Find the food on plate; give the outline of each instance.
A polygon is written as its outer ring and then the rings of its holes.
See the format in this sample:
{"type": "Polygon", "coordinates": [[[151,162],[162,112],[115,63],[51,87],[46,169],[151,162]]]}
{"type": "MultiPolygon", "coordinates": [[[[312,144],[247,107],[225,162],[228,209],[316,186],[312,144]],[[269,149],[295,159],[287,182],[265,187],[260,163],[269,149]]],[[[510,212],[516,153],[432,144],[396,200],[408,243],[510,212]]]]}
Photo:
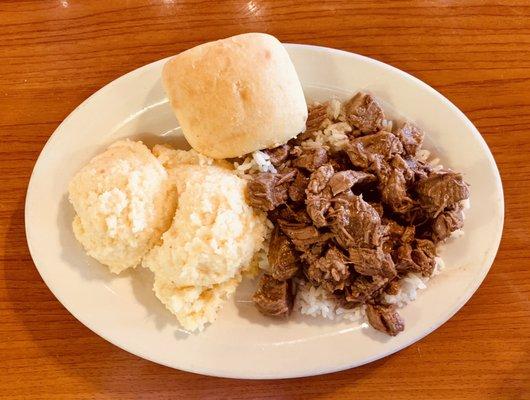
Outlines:
{"type": "Polygon", "coordinates": [[[172,107],[193,150],[178,150],[166,145],[155,145],[151,151],[140,142],[119,141],[93,159],[70,181],[70,200],[77,214],[73,223],[74,233],[89,254],[117,273],[140,264],[154,273],[154,293],[185,329],[196,332],[215,320],[224,302],[232,295],[244,276],[263,270],[252,299],[257,309],[266,316],[286,318],[295,310],[303,314],[329,318],[366,319],[372,327],[393,337],[406,328],[397,308],[414,299],[416,290],[426,288],[426,282],[444,266],[437,252],[446,240],[463,234],[464,211],[469,205],[469,188],[461,174],[443,167],[423,148],[424,132],[410,122],[396,124],[386,118],[384,110],[372,95],[360,92],[344,103],[334,99],[307,107],[297,74],[283,46],[273,37],[255,32],[197,46],[170,59],[163,69],[163,82],[172,107]]]}
{"type": "Polygon", "coordinates": [[[113,144],[103,153],[95,157],[72,178],[69,187],[69,199],[75,209],[76,215],[73,222],[73,230],[77,239],[83,246],[88,254],[109,267],[111,272],[118,273],[128,268],[135,267],[170,225],[175,209],[175,191],[168,179],[168,174],[162,165],[146,146],[140,142],[122,140],[113,144]]]}
{"type": "Polygon", "coordinates": [[[179,54],[168,61],[163,70],[163,83],[171,104],[186,138],[193,148],[203,154],[217,159],[236,157],[258,150],[283,144],[304,130],[307,116],[307,106],[298,76],[286,50],[275,37],[261,33],[248,33],[200,45],[179,54]]]}
{"type": "Polygon", "coordinates": [[[241,273],[236,276],[224,282],[207,287],[198,286],[178,287],[169,281],[156,276],[153,289],[157,297],[166,307],[171,312],[175,315],[183,328],[189,331],[203,330],[206,324],[214,322],[225,301],[234,293],[241,280],[241,273]]]}
{"type": "Polygon", "coordinates": [[[232,164],[223,160],[214,160],[195,151],[176,150],[166,145],[156,145],[152,152],[140,142],[118,141],[103,153],[93,158],[70,182],[70,199],[77,213],[73,224],[76,237],[85,247],[90,255],[109,266],[112,272],[118,273],[129,267],[135,267],[143,258],[142,265],[154,273],[154,293],[177,318],[183,327],[191,331],[203,329],[205,324],[213,321],[225,300],[233,294],[244,273],[253,267],[256,254],[262,247],[267,231],[265,214],[247,204],[245,197],[247,181],[235,175],[232,164]]]}
{"type": "Polygon", "coordinates": [[[243,268],[249,264],[256,251],[264,240],[265,230],[265,220],[262,214],[253,210],[245,201],[246,182],[232,172],[216,166],[198,166],[186,165],[179,168],[175,178],[178,194],[178,204],[171,227],[162,236],[162,243],[156,246],[144,257],[143,265],[153,271],[155,275],[170,281],[179,287],[194,286],[208,286],[221,283],[239,274],[243,268]]]}
{"type": "Polygon", "coordinates": [[[261,247],[267,232],[264,213],[252,209],[245,201],[246,181],[235,175],[234,171],[213,164],[213,160],[201,156],[196,158],[197,163],[202,161],[210,165],[179,164],[177,160],[184,162],[192,162],[197,153],[191,153],[191,159],[181,151],[158,147],[155,152],[163,157],[166,165],[173,163],[173,167],[169,170],[178,192],[177,208],[171,226],[162,236],[161,243],[153,248],[144,258],[142,264],[155,274],[155,294],[178,319],[185,328],[191,330],[202,330],[206,322],[212,322],[223,300],[232,294],[245,269],[249,268],[254,255],[261,247]]]}
{"type": "Polygon", "coordinates": [[[469,195],[469,188],[460,174],[428,160],[429,153],[422,148],[425,133],[409,122],[396,126],[388,120],[378,102],[369,94],[359,93],[343,104],[335,100],[311,106],[305,132],[281,146],[263,151],[268,164],[249,169],[249,203],[256,209],[267,213],[274,226],[269,243],[267,271],[261,278],[253,298],[257,308],[266,315],[286,317],[293,308],[291,288],[299,288],[294,307],[306,314],[334,317],[340,314],[352,316],[362,309],[372,327],[393,336],[404,330],[404,322],[395,308],[408,294],[403,292],[421,287],[435,272],[440,263],[437,256],[440,245],[463,227],[465,209],[469,195]]]}

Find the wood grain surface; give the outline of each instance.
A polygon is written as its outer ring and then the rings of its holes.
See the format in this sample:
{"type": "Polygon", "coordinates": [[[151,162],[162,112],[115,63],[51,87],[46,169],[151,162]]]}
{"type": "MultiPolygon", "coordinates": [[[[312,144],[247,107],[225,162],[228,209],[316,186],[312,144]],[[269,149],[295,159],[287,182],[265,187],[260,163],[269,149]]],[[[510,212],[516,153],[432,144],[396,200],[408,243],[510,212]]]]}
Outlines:
{"type": "Polygon", "coordinates": [[[143,1],[93,0],[0,1],[0,398],[7,399],[178,399],[350,399],[530,399],[530,202],[530,1],[369,1],[283,0],[215,1],[165,0],[143,1]],[[133,69],[206,41],[250,31],[269,32],[283,41],[321,45],[356,52],[390,64],[419,77],[450,99],[475,123],[492,150],[503,177],[506,205],[506,219],[503,239],[496,261],[480,289],[458,314],[434,333],[399,353],[360,368],[317,377],[277,381],[248,381],[211,378],[169,369],[128,354],[89,331],[63,308],[44,284],[30,258],[24,234],[24,199],[30,173],[43,145],[62,120],[88,96],[112,80],[133,69]]]}

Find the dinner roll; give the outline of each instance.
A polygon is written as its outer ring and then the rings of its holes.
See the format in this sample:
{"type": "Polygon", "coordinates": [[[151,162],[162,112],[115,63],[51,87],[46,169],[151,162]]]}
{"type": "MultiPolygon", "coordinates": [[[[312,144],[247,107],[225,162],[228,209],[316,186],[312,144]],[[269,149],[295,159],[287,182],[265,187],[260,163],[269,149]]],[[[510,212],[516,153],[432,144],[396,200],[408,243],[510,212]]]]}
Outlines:
{"type": "Polygon", "coordinates": [[[307,106],[298,76],[286,50],[275,37],[261,33],[248,33],[200,45],[179,54],[168,61],[163,70],[163,83],[173,109],[187,140],[194,149],[214,159],[236,157],[258,150],[283,144],[304,130],[307,117],[307,106]]]}

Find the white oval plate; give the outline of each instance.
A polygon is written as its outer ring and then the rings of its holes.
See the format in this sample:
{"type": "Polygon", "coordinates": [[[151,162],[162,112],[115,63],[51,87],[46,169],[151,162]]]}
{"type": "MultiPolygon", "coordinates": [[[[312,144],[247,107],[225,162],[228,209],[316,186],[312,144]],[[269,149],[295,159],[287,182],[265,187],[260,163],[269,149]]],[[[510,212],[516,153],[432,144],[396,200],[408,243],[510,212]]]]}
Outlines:
{"type": "Polygon", "coordinates": [[[67,185],[72,176],[92,157],[118,138],[130,137],[139,138],[150,144],[166,141],[185,145],[162,88],[160,78],[164,59],[145,66],[123,76],[104,87],[79,106],[57,129],[44,148],[35,166],[28,189],[25,212],[27,238],[32,257],[43,279],[62,304],[80,321],[100,336],[127,351],[155,362],[175,368],[210,375],[239,378],[282,378],[314,375],[358,366],[391,354],[417,341],[444,323],[463,306],[479,286],[493,262],[501,238],[504,210],[501,180],[492,155],[476,128],[455,106],[432,88],[402,71],[363,56],[326,48],[286,44],[309,99],[326,99],[333,95],[345,97],[359,90],[366,90],[376,95],[387,107],[394,109],[426,130],[431,145],[435,147],[444,164],[464,173],[471,186],[471,208],[467,214],[464,237],[445,246],[442,253],[447,266],[443,274],[433,279],[417,300],[404,308],[402,314],[406,322],[406,330],[393,339],[365,326],[295,316],[290,321],[280,322],[262,317],[248,300],[253,284],[248,282],[238,289],[235,299],[225,306],[217,321],[200,334],[189,335],[181,331],[173,318],[157,300],[151,290],[152,278],[142,267],[120,276],[112,276],[103,266],[86,256],[72,235],[71,224],[73,211],[67,200],[67,185]]]}

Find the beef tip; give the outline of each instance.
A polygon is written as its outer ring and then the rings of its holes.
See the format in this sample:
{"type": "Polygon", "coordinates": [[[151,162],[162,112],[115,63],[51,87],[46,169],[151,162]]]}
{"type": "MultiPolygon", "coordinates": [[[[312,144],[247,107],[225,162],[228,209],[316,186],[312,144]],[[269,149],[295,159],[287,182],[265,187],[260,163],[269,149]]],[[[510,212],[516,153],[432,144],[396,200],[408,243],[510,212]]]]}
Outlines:
{"type": "Polygon", "coordinates": [[[412,259],[412,245],[409,243],[404,243],[398,247],[396,251],[393,253],[393,257],[397,271],[401,273],[406,273],[410,271],[416,271],[420,268],[416,264],[412,259]]]}
{"type": "Polygon", "coordinates": [[[277,221],[282,231],[293,243],[297,249],[303,251],[307,249],[307,247],[320,242],[326,242],[332,235],[320,233],[314,225],[307,225],[300,223],[294,223],[278,219],[277,221]]]}
{"type": "Polygon", "coordinates": [[[311,174],[307,188],[307,193],[311,193],[316,194],[320,193],[327,185],[334,173],[334,170],[331,164],[324,164],[311,174]]]}
{"type": "Polygon", "coordinates": [[[396,280],[391,281],[385,288],[384,292],[390,295],[396,295],[400,292],[401,288],[400,282],[398,279],[394,279],[396,280]]]}
{"type": "Polygon", "coordinates": [[[364,133],[377,131],[381,129],[385,118],[383,110],[372,96],[364,93],[359,92],[349,101],[345,105],[345,112],[349,123],[364,133]]]}
{"type": "Polygon", "coordinates": [[[344,151],[341,151],[333,153],[333,157],[329,160],[329,162],[333,167],[335,171],[339,171],[351,169],[352,166],[348,156],[344,151]]]}
{"type": "Polygon", "coordinates": [[[461,201],[469,197],[469,186],[464,182],[461,174],[450,171],[443,171],[434,173],[425,179],[420,180],[415,187],[420,204],[424,208],[434,216],[436,216],[446,208],[452,206],[461,201]]]}
{"type": "MultiPolygon", "coordinates": [[[[306,263],[306,267],[317,260],[324,255],[324,251],[328,246],[327,242],[319,242],[305,248],[303,252],[300,253],[300,259],[306,263]]],[[[307,274],[307,267],[306,269],[306,276],[307,274]]]]}
{"type": "Polygon", "coordinates": [[[325,255],[310,263],[307,269],[306,274],[311,283],[316,286],[319,286],[330,292],[344,289],[345,284],[350,274],[347,264],[346,257],[335,246],[329,248],[325,255]]]}
{"type": "Polygon", "coordinates": [[[405,227],[399,224],[399,223],[392,219],[384,219],[383,221],[387,226],[388,235],[389,235],[391,239],[395,242],[400,240],[405,231],[405,227]]]}
{"type": "Polygon", "coordinates": [[[362,276],[358,276],[345,290],[345,300],[350,303],[364,303],[378,296],[388,282],[388,279],[377,276],[370,277],[362,276]]]}
{"type": "Polygon", "coordinates": [[[334,173],[333,167],[329,164],[324,164],[311,174],[308,186],[306,191],[307,197],[305,202],[307,212],[311,218],[315,226],[322,227],[327,225],[327,221],[325,215],[331,204],[331,191],[327,186],[328,183],[331,177],[334,173]]]}
{"type": "Polygon", "coordinates": [[[281,204],[286,203],[288,196],[288,183],[294,179],[295,171],[291,171],[285,174],[263,173],[259,173],[253,176],[248,185],[249,204],[254,207],[266,211],[271,211],[281,204]]]}
{"type": "Polygon", "coordinates": [[[288,194],[290,199],[295,202],[299,202],[305,199],[305,191],[308,185],[309,179],[305,177],[303,173],[298,170],[295,178],[288,190],[288,194]]]}
{"type": "Polygon", "coordinates": [[[290,281],[281,281],[274,279],[271,275],[264,274],[260,279],[257,289],[253,296],[253,300],[258,310],[264,315],[276,317],[287,317],[291,312],[293,304],[293,297],[291,283],[290,281]]]}
{"type": "Polygon", "coordinates": [[[435,242],[439,242],[444,240],[448,238],[451,234],[453,232],[463,227],[463,213],[459,210],[451,210],[440,213],[434,220],[432,226],[432,237],[435,242]]]}
{"type": "Polygon", "coordinates": [[[306,132],[311,132],[319,130],[322,126],[322,124],[328,117],[327,104],[320,104],[316,103],[309,106],[308,109],[308,117],[306,123],[306,132]]]}
{"type": "Polygon", "coordinates": [[[314,262],[319,258],[323,256],[324,250],[326,246],[327,246],[325,242],[319,242],[305,248],[303,252],[300,253],[300,258],[308,265],[309,265],[314,262]]]}
{"type": "Polygon", "coordinates": [[[288,205],[277,207],[274,211],[268,213],[270,221],[276,222],[279,218],[280,219],[290,222],[300,223],[305,225],[309,225],[313,222],[304,208],[299,209],[295,209],[288,205]]]}
{"type": "Polygon", "coordinates": [[[399,214],[400,220],[406,224],[412,226],[423,226],[431,220],[430,214],[416,202],[415,202],[413,206],[408,210],[405,213],[399,214]]]}
{"type": "Polygon", "coordinates": [[[286,199],[282,189],[276,187],[277,179],[278,181],[276,174],[270,173],[257,173],[248,184],[249,202],[251,206],[266,211],[272,210],[279,205],[285,202],[286,199]]]}
{"type": "Polygon", "coordinates": [[[303,168],[311,172],[328,162],[328,157],[327,153],[325,149],[321,147],[303,151],[301,155],[296,158],[293,162],[293,165],[296,167],[303,168]]]}
{"type": "Polygon", "coordinates": [[[294,247],[287,237],[281,232],[278,226],[276,226],[272,233],[269,245],[268,260],[272,277],[275,279],[282,281],[292,278],[298,272],[299,266],[298,258],[296,255],[294,247]]]}
{"type": "Polygon", "coordinates": [[[317,194],[309,193],[308,194],[305,202],[307,214],[309,215],[314,225],[318,227],[323,227],[329,224],[325,215],[329,209],[331,205],[331,192],[329,188],[325,188],[323,191],[317,194]]]}
{"type": "Polygon", "coordinates": [[[434,172],[432,166],[424,162],[420,161],[415,158],[406,158],[405,161],[408,167],[413,174],[413,181],[418,181],[426,178],[434,172]]]}
{"type": "Polygon", "coordinates": [[[435,245],[432,241],[425,239],[415,239],[415,249],[413,250],[411,255],[412,259],[418,267],[418,272],[425,276],[431,276],[436,264],[435,258],[436,256],[436,249],[435,245]]]}
{"type": "Polygon", "coordinates": [[[413,182],[415,179],[415,172],[407,162],[407,161],[400,156],[401,155],[397,155],[392,158],[392,159],[390,163],[391,167],[395,168],[395,169],[400,171],[408,184],[413,182]]]}
{"type": "Polygon", "coordinates": [[[351,247],[376,246],[381,245],[384,230],[381,224],[381,218],[375,209],[362,199],[362,196],[353,195],[345,199],[344,193],[334,197],[333,211],[331,213],[332,220],[331,229],[336,235],[336,240],[343,248],[347,249],[351,247]]]}
{"type": "Polygon", "coordinates": [[[371,326],[377,330],[392,336],[396,336],[400,332],[404,330],[404,322],[393,306],[376,305],[368,304],[366,310],[366,315],[371,326]]]}
{"type": "Polygon", "coordinates": [[[401,243],[411,243],[415,238],[416,231],[415,226],[406,226],[400,238],[401,243]]]}
{"type": "Polygon", "coordinates": [[[388,174],[379,174],[380,186],[381,194],[383,202],[390,207],[391,210],[396,213],[405,213],[413,207],[413,200],[408,196],[405,177],[401,171],[397,169],[391,169],[388,174]]]}
{"type": "Polygon", "coordinates": [[[396,276],[396,272],[393,261],[389,254],[385,253],[379,248],[375,249],[359,248],[349,248],[349,260],[351,261],[356,272],[362,275],[373,276],[379,276],[389,278],[396,276]]]}
{"type": "Polygon", "coordinates": [[[360,171],[348,170],[344,170],[336,173],[330,178],[329,183],[333,196],[343,192],[351,188],[358,183],[363,183],[375,181],[375,176],[371,174],[360,171]]]}
{"type": "Polygon", "coordinates": [[[349,224],[350,216],[350,212],[349,203],[353,201],[354,197],[355,196],[351,190],[346,191],[332,198],[332,207],[328,210],[328,215],[332,220],[332,224],[335,225],[334,231],[337,232],[340,227],[344,226],[349,224]]]}
{"type": "Polygon", "coordinates": [[[269,155],[270,159],[270,162],[276,167],[280,166],[280,165],[286,161],[289,156],[289,153],[291,146],[287,144],[285,144],[275,148],[266,150],[264,151],[269,155]]]}
{"type": "Polygon", "coordinates": [[[381,203],[373,202],[368,202],[368,204],[374,208],[382,219],[383,216],[384,214],[384,208],[382,204],[381,203]]]}
{"type": "Polygon", "coordinates": [[[396,265],[396,269],[401,273],[412,272],[416,272],[420,273],[424,276],[431,276],[436,264],[436,249],[435,245],[432,241],[425,239],[417,239],[410,243],[405,243],[398,247],[397,251],[394,254],[394,260],[396,265]]]}
{"type": "Polygon", "coordinates": [[[403,145],[404,151],[407,155],[412,156],[416,156],[417,152],[421,147],[423,143],[424,135],[414,124],[406,123],[397,131],[396,135],[399,139],[403,145]]]}
{"type": "Polygon", "coordinates": [[[290,167],[286,168],[283,168],[282,172],[277,174],[278,180],[276,184],[279,185],[284,185],[285,187],[289,187],[287,185],[293,181],[294,181],[297,171],[295,168],[291,168],[290,167]]]}
{"type": "Polygon", "coordinates": [[[363,136],[353,139],[347,147],[346,152],[354,166],[366,170],[374,172],[378,170],[379,164],[384,160],[390,160],[394,155],[402,153],[403,149],[401,143],[397,137],[391,133],[382,131],[376,134],[363,136]]]}

